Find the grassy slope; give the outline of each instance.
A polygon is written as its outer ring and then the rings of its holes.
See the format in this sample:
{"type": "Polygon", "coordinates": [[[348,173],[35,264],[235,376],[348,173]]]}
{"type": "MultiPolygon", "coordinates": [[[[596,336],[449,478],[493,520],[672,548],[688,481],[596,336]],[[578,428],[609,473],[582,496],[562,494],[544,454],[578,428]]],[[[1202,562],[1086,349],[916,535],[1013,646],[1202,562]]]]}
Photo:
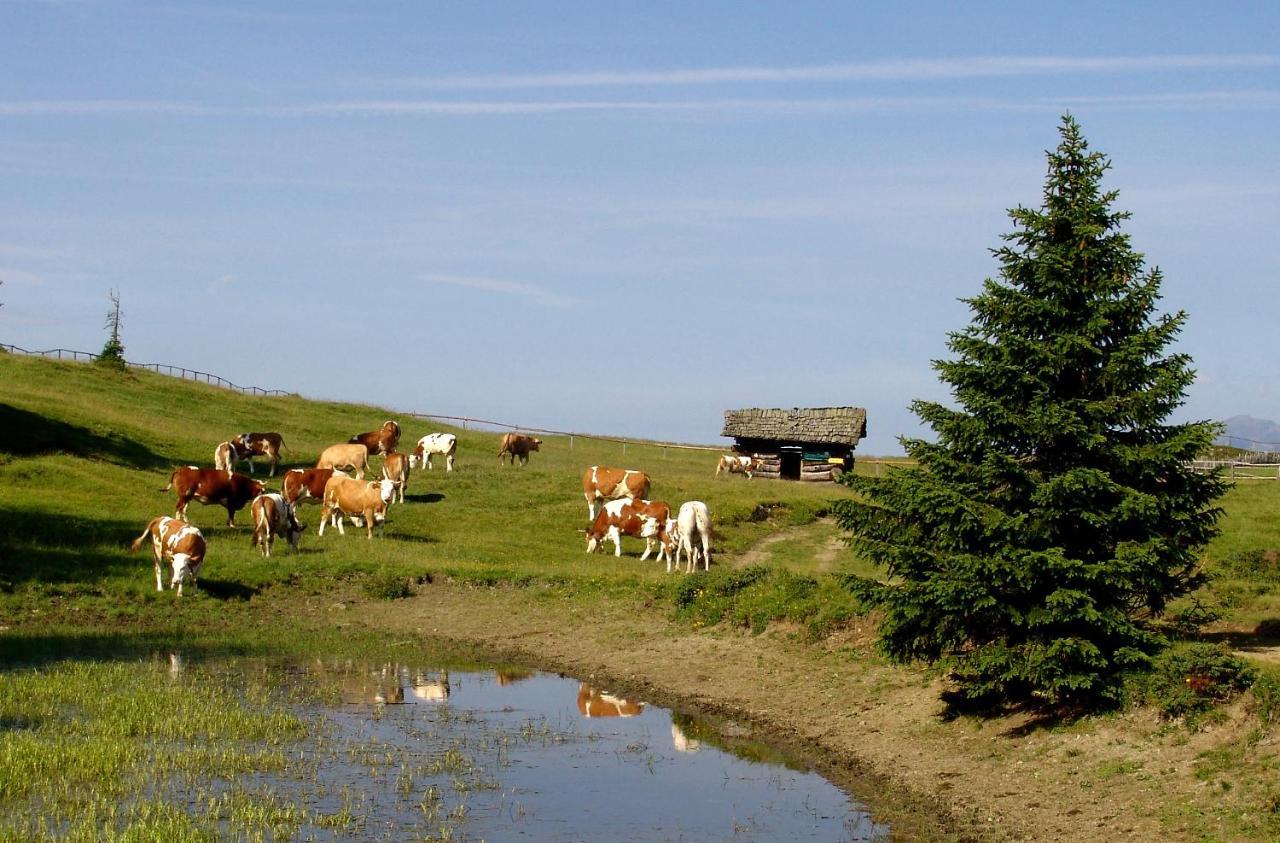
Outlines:
{"type": "MultiPolygon", "coordinates": [[[[376,426],[391,414],[386,409],[288,398],[254,398],[147,373],[116,375],[86,366],[0,355],[0,624],[29,631],[47,622],[105,621],[108,628],[215,626],[225,633],[252,616],[260,595],[274,608],[332,599],[372,573],[456,578],[481,583],[548,582],[588,614],[607,605],[632,606],[663,576],[661,566],[637,561],[639,543],[630,542],[624,559],[585,555],[580,533],[586,515],[577,480],[583,467],[597,462],[645,469],[655,478],[653,496],[675,503],[692,498],[706,499],[718,524],[717,550],[742,552],[782,526],[810,524],[838,487],[713,478],[714,454],[631,445],[624,456],[620,445],[550,437],[524,470],[496,465],[497,434],[461,431],[457,473],[416,471],[410,483],[410,504],[393,508],[385,540],[366,541],[361,533],[314,535],[318,507],[305,507],[303,552],[263,559],[249,547],[246,512],[240,513],[238,531],[222,526],[222,508],[191,507],[192,516],[211,542],[203,581],[211,597],[175,602],[171,593],[155,594],[147,554],[130,555],[125,547],[151,516],[172,511],[173,496],[159,492],[173,464],[211,464],[213,444],[246,429],[278,429],[285,434],[291,464],[306,465],[323,446],[376,426]],[[751,520],[760,503],[782,503],[766,521],[751,520]]],[[[1241,838],[1280,828],[1269,805],[1280,805],[1280,783],[1266,731],[1241,729],[1194,738],[1194,777],[1215,793],[1177,789],[1172,766],[1167,806],[1147,806],[1172,830],[1206,839],[1241,838]]],[[[1219,577],[1202,597],[1225,612],[1221,626],[1235,634],[1272,630],[1280,613],[1280,576],[1273,576],[1280,550],[1280,526],[1272,516],[1280,502],[1280,482],[1239,484],[1224,500],[1223,534],[1206,552],[1206,567],[1219,577]]],[[[1133,730],[1125,721],[1090,721],[1022,743],[1003,735],[986,745],[1033,765],[1046,748],[1080,735],[1126,748],[1119,762],[1141,771],[1153,740],[1161,753],[1191,752],[1161,728],[1133,730]]],[[[756,561],[810,573],[831,570],[867,571],[844,553],[815,564],[830,539],[832,527],[819,523],[755,552],[756,561]]],[[[974,727],[930,722],[907,735],[954,745],[973,727],[999,734],[1000,723],[974,727]]],[[[924,686],[905,670],[890,674],[874,657],[843,650],[873,676],[924,686]]],[[[1038,772],[1043,782],[1090,761],[1064,751],[1038,772]]],[[[401,418],[407,440],[446,426],[401,418]]],[[[552,596],[540,588],[529,593],[531,604],[552,596]]],[[[1125,777],[1106,776],[1111,790],[1125,777]]]]}
{"type": "MultiPolygon", "coordinates": [[[[36,596],[74,598],[82,609],[125,614],[165,600],[154,593],[147,554],[129,555],[127,544],[153,516],[172,512],[173,494],[160,493],[174,464],[211,465],[213,445],[243,430],[278,430],[284,434],[288,464],[306,467],[323,447],[378,425],[395,414],[385,409],[291,398],[252,397],[144,372],[118,375],[89,366],[0,355],[0,508],[5,511],[6,529],[0,538],[0,613],[21,613],[36,596]]],[[[585,555],[582,534],[587,515],[578,480],[584,467],[596,463],[642,468],[654,478],[652,496],[674,504],[697,497],[708,502],[718,529],[716,551],[739,552],[781,523],[807,523],[841,488],[713,477],[715,454],[642,445],[629,446],[550,436],[524,469],[497,464],[498,434],[453,429],[425,420],[401,418],[407,442],[431,430],[450,430],[460,437],[456,472],[418,471],[411,476],[407,504],[392,507],[385,540],[366,541],[361,532],[315,536],[319,507],[303,507],[300,518],[309,528],[299,555],[280,553],[266,561],[249,547],[247,509],[237,516],[238,529],[226,528],[223,508],[193,505],[188,512],[211,544],[202,579],[216,597],[248,597],[287,578],[309,590],[321,590],[334,578],[389,571],[418,577],[448,575],[487,582],[543,580],[607,591],[661,578],[661,567],[635,558],[639,543],[628,540],[624,559],[585,555]],[[751,520],[760,502],[784,503],[766,522],[751,520]]]]}

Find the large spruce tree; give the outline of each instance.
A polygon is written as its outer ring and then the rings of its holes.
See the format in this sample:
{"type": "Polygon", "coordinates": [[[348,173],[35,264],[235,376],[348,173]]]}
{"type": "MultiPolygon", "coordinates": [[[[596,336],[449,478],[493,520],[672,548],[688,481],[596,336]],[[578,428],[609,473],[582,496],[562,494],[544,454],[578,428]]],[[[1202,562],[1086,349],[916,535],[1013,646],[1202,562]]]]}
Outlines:
{"type": "Polygon", "coordinates": [[[1156,314],[1161,274],[1145,265],[1119,226],[1130,214],[1112,210],[1117,193],[1101,188],[1108,159],[1090,150],[1075,120],[1066,115],[1060,125],[1061,143],[1049,156],[1042,208],[1010,210],[1015,229],[993,253],[1000,263],[999,280],[987,279],[980,294],[968,301],[974,321],[948,338],[953,359],[933,363],[959,407],[917,400],[911,408],[936,433],[936,442],[905,438],[902,444],[919,465],[878,478],[850,477],[860,496],[837,506],[837,517],[854,545],[891,574],[880,633],[883,649],[895,659],[942,662],[965,695],[974,701],[1092,704],[1116,699],[1121,672],[1144,665],[1164,642],[1148,623],[1174,599],[1200,585],[1196,550],[1214,535],[1223,480],[1193,472],[1188,464],[1213,438],[1211,423],[1169,424],[1194,376],[1188,355],[1169,351],[1186,313],[1156,314]]]}

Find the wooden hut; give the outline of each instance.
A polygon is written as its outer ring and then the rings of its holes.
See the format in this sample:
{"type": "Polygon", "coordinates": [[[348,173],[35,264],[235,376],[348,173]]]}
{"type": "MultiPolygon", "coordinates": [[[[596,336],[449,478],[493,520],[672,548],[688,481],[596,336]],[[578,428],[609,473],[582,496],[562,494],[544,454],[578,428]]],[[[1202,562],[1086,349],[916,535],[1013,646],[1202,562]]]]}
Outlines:
{"type": "Polygon", "coordinates": [[[754,476],[809,481],[832,481],[840,471],[852,470],[854,448],[866,434],[866,410],[854,407],[830,407],[824,408],[766,409],[755,408],[726,411],[722,436],[734,438],[734,452],[756,458],[758,466],[754,476]]]}

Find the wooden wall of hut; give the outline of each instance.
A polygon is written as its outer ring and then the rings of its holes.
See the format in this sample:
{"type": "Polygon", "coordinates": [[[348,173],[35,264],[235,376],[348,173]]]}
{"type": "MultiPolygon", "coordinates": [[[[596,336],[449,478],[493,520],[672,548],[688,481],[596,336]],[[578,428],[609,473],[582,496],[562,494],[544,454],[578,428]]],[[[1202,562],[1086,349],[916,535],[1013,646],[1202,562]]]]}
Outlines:
{"type": "Polygon", "coordinates": [[[756,467],[753,471],[753,477],[759,477],[767,479],[781,479],[781,458],[779,453],[752,453],[752,457],[756,463],[756,467]]]}
{"type": "Polygon", "coordinates": [[[833,465],[826,460],[802,460],[799,480],[815,482],[829,482],[833,480],[833,465]]]}

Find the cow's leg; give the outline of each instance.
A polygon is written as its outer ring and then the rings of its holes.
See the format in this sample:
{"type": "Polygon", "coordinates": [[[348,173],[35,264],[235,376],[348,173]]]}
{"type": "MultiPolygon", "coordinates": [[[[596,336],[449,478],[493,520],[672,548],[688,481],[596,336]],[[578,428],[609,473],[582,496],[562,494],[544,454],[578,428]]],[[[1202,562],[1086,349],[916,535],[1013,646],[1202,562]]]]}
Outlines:
{"type": "Polygon", "coordinates": [[[452,472],[454,469],[454,463],[455,457],[453,453],[449,453],[446,458],[447,472],[452,472]]]}
{"type": "Polygon", "coordinates": [[[322,509],[319,527],[319,535],[323,536],[325,526],[329,519],[332,509],[329,505],[325,504],[322,509]]]}
{"type": "Polygon", "coordinates": [[[163,564],[163,553],[161,544],[159,540],[153,536],[152,554],[156,579],[157,591],[164,591],[162,576],[163,564]]]}
{"type": "Polygon", "coordinates": [[[613,526],[609,528],[608,537],[615,544],[615,557],[621,557],[620,536],[620,532],[617,526],[613,526]]]}
{"type": "Polygon", "coordinates": [[[234,522],[235,510],[229,502],[226,506],[228,515],[228,519],[227,523],[228,527],[234,528],[235,526],[234,522]]]}
{"type": "Polygon", "coordinates": [[[587,493],[583,493],[588,504],[589,512],[589,522],[593,523],[595,518],[594,497],[587,493]]]}
{"type": "Polygon", "coordinates": [[[653,538],[646,537],[645,540],[646,543],[645,550],[641,557],[641,561],[646,561],[652,551],[654,542],[653,538]]]}
{"type": "Polygon", "coordinates": [[[274,477],[279,463],[279,456],[277,451],[270,454],[271,464],[269,474],[269,476],[274,477]]]}

